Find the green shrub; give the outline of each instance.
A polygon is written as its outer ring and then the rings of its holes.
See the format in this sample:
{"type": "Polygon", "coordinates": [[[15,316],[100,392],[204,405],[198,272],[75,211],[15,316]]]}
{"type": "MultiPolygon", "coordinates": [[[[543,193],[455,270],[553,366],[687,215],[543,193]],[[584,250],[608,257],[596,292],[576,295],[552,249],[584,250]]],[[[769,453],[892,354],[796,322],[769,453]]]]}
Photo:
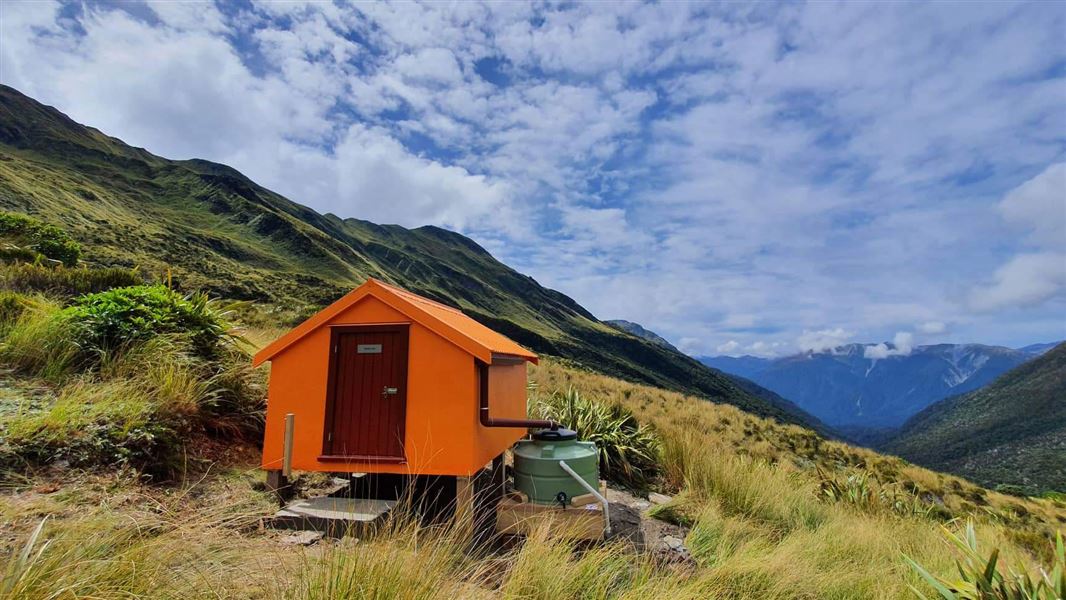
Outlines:
{"type": "Polygon", "coordinates": [[[184,296],[162,285],[143,285],[115,289],[80,297],[63,313],[75,329],[75,336],[82,350],[99,352],[111,350],[161,334],[180,334],[188,336],[197,355],[206,358],[215,358],[224,346],[237,339],[226,319],[228,314],[201,292],[184,296]]]}
{"type": "MultiPolygon", "coordinates": [[[[968,521],[962,535],[943,528],[948,539],[962,555],[962,559],[955,562],[960,578],[950,579],[934,576],[910,557],[904,556],[909,565],[936,591],[937,596],[945,600],[1053,600],[1066,598],[1066,553],[1061,532],[1057,533],[1053,554],[1053,564],[1050,569],[1041,569],[1039,576],[1033,576],[1023,568],[1003,570],[999,562],[999,550],[994,548],[987,559],[979,552],[973,521],[968,521]]],[[[918,597],[928,599],[919,590],[911,588],[918,597]]]]}
{"type": "Polygon", "coordinates": [[[114,288],[133,286],[144,282],[135,269],[113,268],[93,269],[20,263],[14,264],[0,265],[0,288],[18,292],[40,292],[63,297],[71,297],[91,293],[96,293],[114,288]]]}
{"type": "Polygon", "coordinates": [[[551,395],[534,401],[534,411],[543,418],[552,419],[577,432],[581,439],[595,442],[599,450],[601,476],[610,481],[639,490],[645,490],[659,474],[660,441],[652,430],[638,422],[631,412],[619,405],[600,403],[584,398],[572,387],[564,393],[551,395]]]}
{"type": "MultiPolygon", "coordinates": [[[[56,226],[45,223],[37,219],[21,214],[0,212],[0,237],[20,247],[28,247],[47,258],[58,261],[67,266],[73,266],[77,264],[81,254],[81,246],[64,231],[56,226]]],[[[12,257],[18,257],[16,252],[12,257]]],[[[8,251],[13,252],[15,248],[8,251]]]]}
{"type": "Polygon", "coordinates": [[[1028,496],[1027,490],[1022,486],[1014,484],[1002,483],[993,487],[994,491],[1004,494],[1023,498],[1028,496]]]}

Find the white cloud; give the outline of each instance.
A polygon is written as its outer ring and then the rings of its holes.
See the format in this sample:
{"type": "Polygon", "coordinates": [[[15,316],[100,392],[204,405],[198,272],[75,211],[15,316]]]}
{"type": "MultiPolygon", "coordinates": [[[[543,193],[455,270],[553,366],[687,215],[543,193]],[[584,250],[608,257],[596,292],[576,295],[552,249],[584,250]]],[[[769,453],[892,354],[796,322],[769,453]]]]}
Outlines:
{"type": "MultiPolygon", "coordinates": [[[[359,53],[357,45],[339,36],[316,14],[288,29],[261,29],[255,39],[280,72],[259,77],[250,72],[232,46],[219,35],[219,20],[191,12],[156,5],[168,26],[159,28],[137,20],[122,11],[85,9],[84,36],[52,25],[54,38],[50,41],[21,38],[5,43],[5,65],[14,62],[31,67],[33,78],[20,73],[16,85],[29,94],[64,107],[75,119],[171,158],[206,158],[235,166],[258,182],[323,211],[410,226],[432,223],[457,229],[497,222],[498,227],[513,227],[508,184],[457,165],[446,165],[411,153],[386,129],[332,120],[327,113],[344,91],[344,64],[312,59],[324,51],[342,60],[359,53]],[[321,141],[336,139],[333,149],[322,148],[321,141]],[[20,60],[7,61],[8,50],[20,60]]],[[[415,58],[418,63],[440,74],[444,62],[439,53],[428,51],[415,58]]],[[[52,15],[38,15],[36,26],[47,26],[52,15]]]]}
{"type": "Polygon", "coordinates": [[[1049,166],[1042,172],[1010,192],[999,205],[1000,212],[1007,221],[1028,231],[1030,243],[1042,248],[1066,248],[1066,162],[1060,162],[1049,166]]]}
{"type": "Polygon", "coordinates": [[[1007,194],[999,205],[1000,212],[1009,223],[1026,233],[1025,243],[1032,249],[1019,252],[996,270],[992,279],[971,292],[970,303],[974,310],[989,312],[1010,308],[1021,308],[1040,305],[1063,294],[1066,289],[1066,163],[1057,163],[1049,166],[1043,171],[1007,194]]]}
{"type": "Polygon", "coordinates": [[[723,355],[732,355],[742,348],[741,344],[735,340],[730,340],[725,343],[718,345],[716,348],[717,353],[723,355]]]}
{"type": "Polygon", "coordinates": [[[463,75],[453,53],[446,48],[425,48],[413,54],[405,54],[396,59],[392,64],[403,77],[417,81],[431,82],[437,84],[454,84],[462,81],[463,75]]]}
{"type": "Polygon", "coordinates": [[[1066,287],[1066,254],[1061,253],[1047,252],[1048,253],[1021,254],[1014,257],[1006,264],[996,269],[992,282],[986,286],[975,289],[970,298],[971,306],[978,311],[994,311],[1010,308],[1021,308],[1038,305],[1061,294],[1066,287]]]}
{"type": "Polygon", "coordinates": [[[948,328],[944,322],[938,321],[927,321],[929,322],[922,323],[917,326],[917,331],[923,334],[934,335],[946,333],[948,328]]]}
{"type": "Polygon", "coordinates": [[[796,344],[799,349],[806,352],[821,352],[835,349],[849,342],[855,334],[842,328],[833,328],[814,331],[809,331],[805,330],[796,340],[796,344]]]}
{"type": "Polygon", "coordinates": [[[864,347],[864,358],[875,360],[883,359],[892,356],[907,356],[913,351],[913,334],[908,332],[897,332],[893,339],[892,347],[882,342],[871,346],[864,347]]]}

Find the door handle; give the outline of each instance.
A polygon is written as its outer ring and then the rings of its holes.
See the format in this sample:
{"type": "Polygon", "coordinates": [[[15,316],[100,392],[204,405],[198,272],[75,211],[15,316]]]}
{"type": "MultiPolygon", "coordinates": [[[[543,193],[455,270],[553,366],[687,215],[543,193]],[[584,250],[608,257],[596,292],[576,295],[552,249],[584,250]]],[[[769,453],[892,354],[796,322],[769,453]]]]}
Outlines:
{"type": "Polygon", "coordinates": [[[385,386],[382,391],[382,396],[393,395],[398,394],[398,388],[385,386]]]}

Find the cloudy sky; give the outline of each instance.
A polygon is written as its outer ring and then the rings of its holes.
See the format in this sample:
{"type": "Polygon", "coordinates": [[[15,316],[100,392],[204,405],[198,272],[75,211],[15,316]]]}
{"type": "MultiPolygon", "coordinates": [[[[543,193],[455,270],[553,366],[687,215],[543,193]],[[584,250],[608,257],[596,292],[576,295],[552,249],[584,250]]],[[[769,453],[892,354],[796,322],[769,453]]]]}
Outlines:
{"type": "Polygon", "coordinates": [[[468,234],[508,264],[572,296],[602,318],[627,318],[652,328],[693,354],[778,354],[854,341],[974,341],[1015,345],[1066,338],[1066,3],[983,3],[639,4],[492,4],[162,3],[62,4],[0,1],[0,81],[126,141],[170,158],[204,158],[232,165],[259,182],[322,212],[408,226],[442,225],[468,234]]]}

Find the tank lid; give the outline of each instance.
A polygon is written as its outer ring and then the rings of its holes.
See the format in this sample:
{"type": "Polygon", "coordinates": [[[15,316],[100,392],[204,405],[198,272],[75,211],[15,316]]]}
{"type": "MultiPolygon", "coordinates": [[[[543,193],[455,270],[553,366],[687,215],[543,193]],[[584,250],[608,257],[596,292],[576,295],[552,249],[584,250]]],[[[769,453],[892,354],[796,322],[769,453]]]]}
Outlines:
{"type": "Polygon", "coordinates": [[[574,440],[578,437],[575,431],[565,428],[560,428],[556,429],[545,429],[539,430],[533,433],[532,436],[534,440],[543,441],[563,441],[574,440]]]}

